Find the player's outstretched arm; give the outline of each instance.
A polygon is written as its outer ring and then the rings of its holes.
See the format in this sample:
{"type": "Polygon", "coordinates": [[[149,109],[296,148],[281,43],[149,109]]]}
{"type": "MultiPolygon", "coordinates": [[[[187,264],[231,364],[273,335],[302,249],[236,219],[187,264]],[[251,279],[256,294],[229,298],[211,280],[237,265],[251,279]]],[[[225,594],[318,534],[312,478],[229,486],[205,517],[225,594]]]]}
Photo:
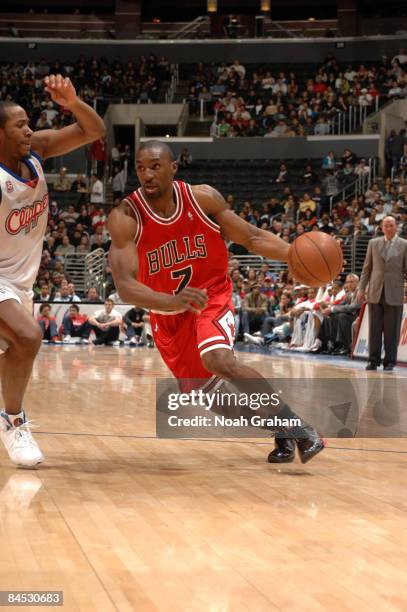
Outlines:
{"type": "Polygon", "coordinates": [[[78,98],[74,87],[69,78],[65,78],[60,75],[50,75],[44,79],[45,88],[54,102],[70,110],[76,119],[76,123],[57,130],[41,130],[33,133],[31,139],[32,149],[44,159],[65,154],[82,146],[92,142],[105,135],[105,125],[100,116],[87,104],[78,98]]]}
{"type": "Polygon", "coordinates": [[[226,202],[221,194],[217,190],[210,186],[206,185],[198,185],[192,187],[194,195],[204,212],[213,218],[216,223],[220,226],[223,236],[232,241],[245,247],[249,252],[263,256],[267,258],[283,261],[288,261],[288,253],[290,245],[278,237],[265,230],[262,230],[245,221],[229,209],[226,202]]]}
{"type": "Polygon", "coordinates": [[[136,280],[138,269],[138,259],[136,246],[134,241],[138,226],[137,222],[131,214],[129,206],[125,200],[117,208],[113,209],[108,218],[108,227],[111,238],[111,245],[109,253],[109,259],[116,288],[122,300],[142,308],[160,311],[176,311],[187,310],[193,312],[199,312],[206,307],[207,300],[206,293],[198,289],[188,287],[176,295],[167,294],[155,291],[136,280]]]}

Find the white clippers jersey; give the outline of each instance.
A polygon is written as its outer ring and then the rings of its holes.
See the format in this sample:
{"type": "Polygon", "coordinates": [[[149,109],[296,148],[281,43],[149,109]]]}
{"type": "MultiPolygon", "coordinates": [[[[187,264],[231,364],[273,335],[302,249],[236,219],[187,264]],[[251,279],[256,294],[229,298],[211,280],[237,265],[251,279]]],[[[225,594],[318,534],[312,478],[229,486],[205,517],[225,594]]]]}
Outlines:
{"type": "Polygon", "coordinates": [[[0,282],[22,291],[31,292],[40,264],[43,246],[43,241],[48,219],[48,191],[40,159],[36,154],[32,153],[24,162],[29,168],[33,177],[38,177],[33,180],[26,180],[19,177],[0,162],[0,282]]]}

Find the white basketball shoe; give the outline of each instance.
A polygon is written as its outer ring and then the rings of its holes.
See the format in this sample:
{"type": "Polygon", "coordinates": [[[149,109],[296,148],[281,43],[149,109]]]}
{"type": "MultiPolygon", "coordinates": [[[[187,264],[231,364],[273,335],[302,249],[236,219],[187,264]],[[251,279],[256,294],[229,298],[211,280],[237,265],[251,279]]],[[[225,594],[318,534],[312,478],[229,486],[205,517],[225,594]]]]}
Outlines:
{"type": "Polygon", "coordinates": [[[26,421],[24,411],[22,419],[20,414],[17,418],[13,415],[9,415],[4,412],[0,412],[0,437],[9,455],[11,461],[15,464],[21,467],[33,467],[43,461],[44,457],[37,443],[33,437],[30,428],[30,421],[26,421]]]}
{"type": "Polygon", "coordinates": [[[264,338],[261,337],[257,335],[253,335],[248,333],[244,333],[244,341],[245,343],[249,343],[257,345],[264,345],[264,338]]]}

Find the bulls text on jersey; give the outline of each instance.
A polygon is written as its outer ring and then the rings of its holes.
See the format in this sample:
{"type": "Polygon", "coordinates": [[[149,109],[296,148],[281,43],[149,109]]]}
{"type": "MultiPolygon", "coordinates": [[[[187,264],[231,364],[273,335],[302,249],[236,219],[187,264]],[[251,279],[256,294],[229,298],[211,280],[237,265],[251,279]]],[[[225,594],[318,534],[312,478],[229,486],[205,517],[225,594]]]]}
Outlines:
{"type": "Polygon", "coordinates": [[[191,236],[185,236],[179,241],[174,239],[169,241],[157,248],[146,253],[149,269],[149,275],[155,275],[163,269],[170,269],[174,266],[186,261],[207,257],[207,251],[205,243],[205,236],[201,234],[193,236],[193,243],[191,246],[191,236]]]}

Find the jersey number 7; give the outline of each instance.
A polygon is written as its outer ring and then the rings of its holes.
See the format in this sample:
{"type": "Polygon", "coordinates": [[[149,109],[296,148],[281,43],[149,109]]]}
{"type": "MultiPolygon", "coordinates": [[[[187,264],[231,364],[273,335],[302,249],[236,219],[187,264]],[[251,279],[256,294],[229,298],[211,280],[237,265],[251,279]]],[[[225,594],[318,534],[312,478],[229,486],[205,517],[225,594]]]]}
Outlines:
{"type": "Polygon", "coordinates": [[[186,287],[187,287],[192,277],[193,270],[191,265],[187,266],[187,267],[177,270],[171,272],[172,279],[180,279],[179,285],[172,293],[177,294],[181,291],[186,287]]]}

